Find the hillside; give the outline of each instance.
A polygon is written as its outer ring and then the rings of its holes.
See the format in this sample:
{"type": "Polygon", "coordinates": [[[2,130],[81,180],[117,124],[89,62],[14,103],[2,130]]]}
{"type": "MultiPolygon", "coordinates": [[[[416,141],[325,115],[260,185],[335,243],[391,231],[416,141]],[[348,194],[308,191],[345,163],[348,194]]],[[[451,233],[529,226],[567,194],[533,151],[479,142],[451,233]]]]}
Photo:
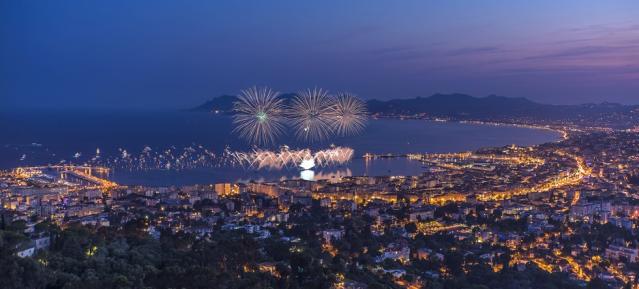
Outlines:
{"type": "MultiPolygon", "coordinates": [[[[500,96],[475,97],[463,94],[435,94],[429,97],[421,97],[405,99],[379,100],[369,100],[367,103],[370,114],[382,116],[402,116],[420,115],[421,117],[442,118],[461,120],[514,121],[528,121],[559,124],[566,123],[593,126],[607,126],[621,128],[633,127],[639,125],[639,105],[630,106],[612,103],[569,105],[560,105],[542,104],[523,98],[515,98],[500,96]]],[[[232,103],[236,100],[236,96],[222,95],[192,109],[192,111],[219,111],[225,113],[232,113],[232,103]]],[[[284,94],[283,97],[288,101],[296,94],[284,94]]]]}

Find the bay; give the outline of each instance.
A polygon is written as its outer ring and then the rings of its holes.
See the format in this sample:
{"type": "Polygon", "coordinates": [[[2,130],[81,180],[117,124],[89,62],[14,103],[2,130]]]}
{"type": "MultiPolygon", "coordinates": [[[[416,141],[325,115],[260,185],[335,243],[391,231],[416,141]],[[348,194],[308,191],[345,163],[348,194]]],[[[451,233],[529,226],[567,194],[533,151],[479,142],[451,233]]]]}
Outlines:
{"type": "MultiPolygon", "coordinates": [[[[5,169],[21,166],[56,164],[62,161],[81,163],[95,155],[98,148],[103,158],[116,158],[124,150],[135,155],[147,147],[155,151],[173,150],[177,152],[187,147],[201,147],[220,155],[225,148],[242,151],[252,150],[252,146],[239,139],[232,132],[232,120],[229,116],[220,114],[167,111],[43,111],[3,111],[0,117],[0,168],[5,169]]],[[[357,136],[337,137],[323,142],[305,143],[296,140],[290,135],[283,136],[268,149],[278,150],[280,145],[287,145],[293,149],[309,148],[313,150],[325,149],[333,145],[354,148],[355,158],[349,164],[314,169],[315,179],[355,175],[417,175],[425,170],[420,163],[400,158],[365,161],[360,157],[366,153],[392,153],[396,154],[415,153],[441,153],[474,150],[484,147],[503,146],[513,144],[525,146],[555,141],[560,138],[559,133],[549,130],[518,127],[419,120],[371,119],[363,133],[357,136]]],[[[159,169],[130,171],[119,169],[113,171],[111,178],[121,184],[162,186],[254,180],[269,181],[301,177],[298,169],[270,170],[254,170],[238,167],[199,167],[194,169],[170,170],[159,169]]]]}

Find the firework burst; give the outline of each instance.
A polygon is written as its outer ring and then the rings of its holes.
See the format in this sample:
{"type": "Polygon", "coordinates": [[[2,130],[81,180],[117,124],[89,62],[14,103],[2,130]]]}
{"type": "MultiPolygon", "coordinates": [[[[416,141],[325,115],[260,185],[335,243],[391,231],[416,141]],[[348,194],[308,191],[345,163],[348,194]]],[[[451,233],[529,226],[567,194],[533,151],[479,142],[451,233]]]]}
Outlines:
{"type": "Polygon", "coordinates": [[[332,123],[333,129],[337,135],[342,136],[357,134],[361,132],[364,128],[366,123],[367,113],[366,105],[362,100],[351,94],[345,93],[341,93],[336,98],[333,108],[332,115],[334,122],[332,123]]]}
{"type": "Polygon", "coordinates": [[[344,164],[350,161],[354,154],[354,149],[346,147],[332,147],[328,149],[320,150],[313,153],[310,149],[292,150],[287,147],[283,147],[278,151],[255,149],[249,152],[232,151],[228,148],[222,156],[223,162],[237,166],[237,165],[253,169],[273,169],[292,168],[300,166],[303,164],[310,164],[320,167],[331,166],[344,164]]]}
{"type": "Polygon", "coordinates": [[[242,91],[234,105],[234,109],[235,113],[233,121],[235,125],[234,132],[244,139],[252,143],[260,145],[266,145],[274,143],[276,138],[283,134],[285,126],[286,119],[284,115],[284,108],[282,99],[278,98],[278,93],[266,87],[262,88],[253,87],[242,91]]]}
{"type": "Polygon", "coordinates": [[[328,139],[332,133],[332,124],[333,100],[327,91],[316,88],[312,90],[308,89],[302,92],[292,100],[291,105],[289,109],[288,116],[297,138],[306,141],[320,141],[328,139]]]}

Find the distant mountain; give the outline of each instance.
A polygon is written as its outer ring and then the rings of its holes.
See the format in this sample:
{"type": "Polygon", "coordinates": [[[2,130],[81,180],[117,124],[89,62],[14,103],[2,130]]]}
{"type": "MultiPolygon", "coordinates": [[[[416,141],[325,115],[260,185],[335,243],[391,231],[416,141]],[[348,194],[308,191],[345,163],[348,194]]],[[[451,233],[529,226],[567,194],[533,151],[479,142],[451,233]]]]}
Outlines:
{"type": "Polygon", "coordinates": [[[460,94],[436,94],[426,98],[420,97],[409,99],[397,99],[386,101],[372,100],[368,102],[368,108],[371,113],[386,114],[404,114],[408,115],[417,114],[427,114],[439,117],[490,117],[500,115],[522,115],[546,106],[542,104],[536,103],[524,98],[511,98],[494,95],[482,98],[473,97],[468,95],[460,94]]]}
{"type": "MultiPolygon", "coordinates": [[[[566,123],[622,127],[632,127],[639,124],[639,105],[630,106],[613,103],[570,105],[552,105],[539,103],[523,98],[515,98],[492,95],[485,97],[475,97],[463,94],[435,94],[429,97],[420,97],[407,99],[379,100],[367,100],[368,110],[372,115],[389,116],[407,116],[418,115],[422,117],[443,118],[461,120],[508,121],[540,121],[557,124],[566,123]]],[[[235,96],[224,95],[213,99],[191,110],[194,111],[218,111],[226,113],[232,113],[232,103],[236,100],[235,96]]],[[[284,94],[283,97],[288,101],[296,94],[284,94]]]]}
{"type": "Polygon", "coordinates": [[[573,124],[587,126],[596,126],[620,128],[630,128],[639,125],[639,105],[624,105],[612,103],[570,105],[558,105],[542,104],[523,98],[512,98],[493,95],[481,98],[460,94],[436,94],[425,98],[420,97],[409,99],[397,99],[385,101],[374,100],[368,101],[368,107],[371,114],[388,115],[420,115],[424,117],[443,118],[459,120],[473,120],[505,122],[531,122],[560,125],[565,124],[573,124]]]}
{"type": "MultiPolygon", "coordinates": [[[[232,113],[233,107],[233,103],[237,100],[237,96],[229,95],[223,95],[214,98],[194,108],[190,109],[190,111],[199,112],[212,112],[217,111],[223,113],[232,113]]],[[[289,93],[280,95],[280,97],[284,98],[285,102],[289,101],[297,94],[289,93]]]]}
{"type": "Polygon", "coordinates": [[[231,95],[221,95],[210,100],[194,108],[190,109],[190,111],[203,112],[212,112],[216,111],[225,112],[231,112],[233,107],[233,103],[238,97],[231,95]]]}

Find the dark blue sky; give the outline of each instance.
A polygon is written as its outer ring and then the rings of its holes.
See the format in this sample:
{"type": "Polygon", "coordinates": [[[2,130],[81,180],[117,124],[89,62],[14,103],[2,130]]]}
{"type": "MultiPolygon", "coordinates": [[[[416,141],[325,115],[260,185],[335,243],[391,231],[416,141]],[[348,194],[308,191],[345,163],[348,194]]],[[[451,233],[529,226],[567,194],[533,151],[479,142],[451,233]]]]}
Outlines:
{"type": "Polygon", "coordinates": [[[609,101],[639,104],[639,1],[540,0],[536,1],[311,1],[141,1],[134,0],[84,1],[55,1],[0,1],[0,105],[7,107],[125,107],[181,108],[192,106],[219,94],[233,94],[251,85],[268,85],[282,92],[296,91],[306,87],[319,86],[334,91],[348,90],[367,98],[393,98],[456,92],[481,96],[493,94],[528,98],[545,103],[576,103],[609,101]]]}

